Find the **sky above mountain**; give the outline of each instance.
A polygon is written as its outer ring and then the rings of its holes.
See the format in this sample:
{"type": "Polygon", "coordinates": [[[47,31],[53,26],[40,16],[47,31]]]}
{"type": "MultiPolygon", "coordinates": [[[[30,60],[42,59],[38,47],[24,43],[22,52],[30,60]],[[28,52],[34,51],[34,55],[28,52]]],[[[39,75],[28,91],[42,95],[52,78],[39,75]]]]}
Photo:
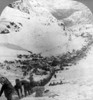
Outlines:
{"type": "Polygon", "coordinates": [[[87,6],[88,6],[88,7],[92,12],[93,14],[93,0],[75,0],[83,3],[87,6]]]}
{"type": "MultiPolygon", "coordinates": [[[[17,1],[15,0],[0,0],[0,14],[4,8],[10,3],[14,1],[17,1]]],[[[93,0],[77,0],[75,1],[79,1],[83,3],[90,8],[90,9],[93,13],[93,0]]]]}

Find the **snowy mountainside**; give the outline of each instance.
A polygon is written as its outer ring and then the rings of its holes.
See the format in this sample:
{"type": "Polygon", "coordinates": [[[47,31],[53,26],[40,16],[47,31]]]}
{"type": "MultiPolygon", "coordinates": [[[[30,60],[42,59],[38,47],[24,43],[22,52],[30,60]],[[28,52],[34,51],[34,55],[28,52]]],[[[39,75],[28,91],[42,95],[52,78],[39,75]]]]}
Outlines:
{"type": "MultiPolygon", "coordinates": [[[[37,52],[37,47],[39,52],[47,52],[46,56],[50,51],[50,55],[53,51],[56,55],[56,52],[65,51],[66,49],[65,50],[66,44],[67,46],[69,41],[68,39],[70,38],[71,30],[70,32],[68,27],[66,30],[63,30],[64,26],[62,26],[65,25],[63,20],[63,24],[63,25],[59,26],[58,24],[59,20],[58,20],[50,14],[48,18],[46,17],[48,16],[40,16],[42,15],[37,16],[32,13],[31,16],[19,11],[12,9],[8,7],[4,10],[4,11],[1,16],[1,18],[5,17],[8,20],[12,20],[13,22],[14,18],[16,22],[17,20],[17,23],[21,23],[23,28],[18,32],[16,32],[16,34],[13,32],[7,35],[7,39],[9,43],[13,43],[14,45],[18,45],[24,48],[24,49],[28,48],[28,50],[31,50],[37,52]],[[56,36],[56,38],[51,40],[51,38],[53,35],[56,36]],[[14,11],[17,11],[15,12],[20,14],[16,15],[15,15],[14,11]],[[25,34],[23,35],[22,36],[23,36],[21,39],[21,35],[21,34],[25,34]],[[23,43],[19,41],[24,40],[23,43]],[[62,50],[62,48],[64,45],[64,50],[62,50]],[[65,33],[67,33],[67,36],[65,36],[65,33]],[[31,28],[31,29],[28,27],[29,25],[31,28]],[[41,42],[44,40],[46,42],[41,42]],[[32,45],[31,47],[28,45],[32,45]],[[60,47],[57,49],[55,48],[60,47]],[[12,17],[9,16],[11,15],[12,17]],[[55,28],[56,30],[53,29],[55,28]],[[41,34],[44,33],[46,34],[41,34]],[[53,47],[50,46],[52,45],[53,47]],[[20,35],[19,33],[20,31],[20,35]],[[48,42],[50,41],[50,43],[48,42]],[[6,15],[8,16],[5,16],[6,15]],[[31,19],[28,19],[29,18],[31,19]],[[30,33],[32,34],[29,34],[30,33]],[[56,35],[57,33],[57,36],[56,35]],[[49,39],[50,37],[50,40],[49,39]]],[[[83,23],[79,24],[82,26],[81,24],[83,23]]],[[[90,24],[91,26],[93,25],[91,24],[90,24]]],[[[73,35],[73,32],[72,33],[73,35]]],[[[72,41],[73,43],[73,40],[72,41]]]]}
{"type": "Polygon", "coordinates": [[[15,32],[20,31],[20,30],[22,26],[22,24],[21,23],[17,23],[6,21],[8,20],[5,21],[4,19],[4,22],[2,18],[1,20],[1,24],[0,22],[1,26],[0,29],[1,27],[0,32],[0,34],[8,34],[12,31],[13,32],[14,31],[15,32]]]}
{"type": "Polygon", "coordinates": [[[0,45],[1,55],[4,55],[3,59],[8,57],[7,54],[7,53],[13,58],[11,54],[16,55],[20,53],[26,54],[29,50],[30,51],[34,53],[40,53],[44,56],[50,56],[55,55],[53,56],[59,55],[63,55],[63,54],[68,52],[72,53],[74,49],[75,51],[80,50],[85,46],[88,47],[88,45],[92,40],[93,33],[92,14],[90,10],[85,6],[82,4],[75,1],[71,1],[65,0],[67,1],[62,0],[58,1],[51,1],[41,0],[36,1],[30,0],[20,0],[11,4],[4,9],[1,15],[0,20],[0,27],[1,31],[0,38],[0,45]],[[6,52],[6,53],[2,52],[3,50],[4,48],[6,52]],[[26,11],[25,8],[28,9],[26,13],[25,11],[26,11]],[[68,21],[68,23],[65,22],[68,21]],[[61,18],[62,15],[62,20],[61,18]],[[8,31],[9,33],[6,32],[8,31]],[[60,16],[60,20],[59,18],[60,16]],[[11,53],[12,50],[12,54],[11,53]]]}
{"type": "MultiPolygon", "coordinates": [[[[46,67],[47,65],[45,66],[43,65],[48,63],[47,58],[51,63],[53,59],[52,57],[58,58],[61,62],[63,68],[68,70],[61,70],[56,73],[56,79],[53,75],[53,77],[49,83],[44,87],[49,90],[49,92],[44,94],[44,96],[39,98],[34,97],[33,94],[31,96],[21,99],[24,100],[30,100],[28,99],[35,100],[55,100],[53,99],[60,100],[92,100],[93,98],[93,65],[92,61],[93,51],[93,15],[89,9],[84,5],[79,2],[69,0],[19,0],[13,3],[12,3],[4,9],[1,15],[0,20],[0,59],[3,63],[0,64],[0,73],[5,76],[10,77],[9,79],[14,82],[15,77],[16,78],[20,78],[20,80],[23,76],[23,71],[26,72],[30,70],[32,68],[37,70],[40,69],[39,67],[46,67]],[[33,61],[34,63],[33,58],[37,60],[36,62],[42,65],[38,66],[38,68],[36,64],[34,68],[33,61]],[[49,86],[50,83],[54,83],[54,86],[49,86]],[[39,59],[39,56],[41,61],[40,61],[36,59],[39,59]],[[63,59],[59,59],[63,57],[63,59]],[[66,65],[64,63],[65,61],[66,65]]],[[[42,76],[35,73],[34,78],[37,81],[41,79],[46,78],[46,74],[42,76]]]]}
{"type": "Polygon", "coordinates": [[[9,4],[9,7],[17,9],[22,11],[28,14],[29,14],[29,11],[27,7],[24,7],[24,6],[21,0],[19,1],[14,2],[11,4],[9,4]]]}
{"type": "MultiPolygon", "coordinates": [[[[79,50],[83,48],[83,46],[87,46],[92,40],[93,32],[93,27],[92,20],[89,18],[92,18],[92,14],[90,10],[87,7],[80,3],[75,2],[77,1],[67,1],[62,0],[58,1],[45,1],[41,0],[36,1],[30,0],[21,0],[13,3],[6,7],[2,13],[0,19],[0,27],[1,31],[0,38],[0,47],[3,52],[3,49],[5,49],[1,47],[5,47],[9,50],[9,49],[12,50],[17,53],[19,51],[27,52],[30,51],[34,53],[40,53],[44,56],[61,55],[62,55],[65,53],[79,50]],[[58,19],[57,15],[56,17],[57,13],[60,17],[64,15],[67,18],[58,19]],[[70,26],[68,22],[66,26],[65,24],[65,20],[69,21],[70,19],[70,23],[73,23],[70,26]],[[25,13],[25,8],[26,6],[29,11],[29,13],[25,13]],[[58,4],[60,4],[59,6],[58,8],[58,4]],[[42,8],[43,10],[40,9],[42,8]],[[60,21],[62,22],[61,24],[60,21]],[[8,31],[9,33],[6,32],[8,31]],[[70,10],[70,14],[69,12],[70,10]]],[[[11,56],[11,54],[9,51],[10,54],[11,56]]]]}

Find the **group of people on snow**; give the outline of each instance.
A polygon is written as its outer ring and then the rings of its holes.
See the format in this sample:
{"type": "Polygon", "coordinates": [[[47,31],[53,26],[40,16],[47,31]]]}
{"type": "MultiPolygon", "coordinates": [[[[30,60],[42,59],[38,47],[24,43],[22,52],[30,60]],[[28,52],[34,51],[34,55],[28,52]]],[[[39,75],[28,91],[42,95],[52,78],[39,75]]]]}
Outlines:
{"type": "Polygon", "coordinates": [[[1,88],[0,95],[1,97],[4,91],[4,94],[7,99],[8,100],[15,100],[15,96],[16,98],[15,94],[17,94],[17,96],[19,99],[23,97],[31,94],[32,92],[32,88],[30,84],[31,83],[25,80],[21,80],[17,79],[15,81],[15,85],[13,86],[9,80],[5,77],[0,77],[0,82],[2,86],[1,88]]]}

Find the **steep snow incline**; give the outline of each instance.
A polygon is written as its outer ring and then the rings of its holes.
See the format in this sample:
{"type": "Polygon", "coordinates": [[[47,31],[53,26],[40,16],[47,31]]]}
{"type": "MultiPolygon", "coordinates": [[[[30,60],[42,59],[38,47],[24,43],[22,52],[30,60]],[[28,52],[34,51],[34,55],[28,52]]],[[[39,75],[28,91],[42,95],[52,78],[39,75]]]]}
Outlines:
{"type": "MultiPolygon", "coordinates": [[[[48,56],[61,54],[65,53],[70,50],[71,52],[73,49],[78,50],[76,49],[81,49],[84,43],[86,44],[88,43],[85,43],[87,38],[88,37],[84,38],[81,36],[76,36],[80,33],[83,34],[83,32],[79,32],[82,30],[83,31],[87,30],[88,34],[89,34],[90,30],[92,30],[93,26],[92,27],[92,22],[90,22],[90,17],[87,16],[92,16],[91,12],[87,7],[80,3],[78,3],[74,1],[67,1],[61,0],[57,2],[58,1],[50,1],[40,0],[36,1],[30,0],[23,1],[25,0],[21,1],[17,1],[10,5],[5,8],[1,15],[0,28],[1,26],[0,37],[0,44],[4,43],[7,44],[15,45],[16,46],[15,48],[19,50],[19,47],[23,48],[23,52],[25,50],[33,51],[32,52],[36,53],[40,53],[45,56],[48,56]],[[78,24],[81,29],[74,29],[75,26],[76,28],[78,24]],[[24,7],[26,7],[29,11],[29,13],[24,12],[26,11],[24,7]],[[63,17],[64,14],[65,18],[62,18],[63,19],[59,20],[59,16],[61,19],[61,15],[63,17]],[[91,29],[86,29],[88,23],[90,28],[91,29]],[[82,23],[85,28],[83,30],[82,26],[82,23]],[[60,3],[59,9],[57,5],[59,4],[60,3]],[[74,35],[74,30],[78,31],[77,32],[76,31],[74,35]],[[77,42],[80,41],[81,43],[77,42]],[[70,27],[70,28],[68,27],[69,25],[70,27]]],[[[8,47],[11,49],[13,48],[8,47]]],[[[92,32],[91,35],[92,37],[92,32]]]]}

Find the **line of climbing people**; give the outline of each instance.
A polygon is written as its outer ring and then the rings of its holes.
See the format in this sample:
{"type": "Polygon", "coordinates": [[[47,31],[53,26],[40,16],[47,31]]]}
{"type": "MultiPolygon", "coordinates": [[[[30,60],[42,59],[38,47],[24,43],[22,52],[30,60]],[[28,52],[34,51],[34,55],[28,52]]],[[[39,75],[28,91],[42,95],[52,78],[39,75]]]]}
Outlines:
{"type": "Polygon", "coordinates": [[[33,91],[33,85],[29,84],[31,83],[25,80],[21,80],[17,79],[15,81],[15,85],[13,86],[11,82],[5,77],[0,77],[0,82],[2,86],[0,91],[0,95],[1,97],[4,91],[4,94],[7,100],[18,100],[22,98],[22,97],[26,97],[28,95],[32,94],[33,92],[37,92],[37,94],[40,93],[40,95],[43,90],[44,92],[44,86],[42,89],[41,86],[38,90],[37,87],[35,90],[35,87],[33,91]]]}
{"type": "Polygon", "coordinates": [[[38,81],[34,81],[34,78],[32,72],[30,75],[28,79],[30,80],[28,81],[24,80],[26,79],[20,79],[22,80],[16,79],[15,81],[15,85],[13,86],[9,80],[5,77],[1,76],[3,77],[0,77],[0,82],[2,85],[0,92],[0,97],[3,93],[4,91],[5,96],[7,99],[8,100],[19,100],[17,99],[15,99],[15,90],[17,94],[17,95],[19,98],[19,99],[25,96],[29,95],[35,92],[35,97],[41,97],[43,94],[45,90],[45,87],[44,87],[51,79],[53,75],[54,77],[55,73],[55,69],[53,68],[51,68],[47,76],[45,77],[47,78],[42,78],[42,79],[38,81]]]}
{"type": "Polygon", "coordinates": [[[7,99],[8,100],[16,100],[14,99],[18,96],[19,99],[23,97],[24,96],[30,95],[32,92],[31,85],[30,87],[30,82],[26,81],[27,80],[22,80],[16,79],[15,81],[15,85],[13,86],[11,82],[5,77],[0,77],[0,82],[2,85],[0,93],[0,97],[3,93],[4,91],[4,94],[7,99]],[[17,94],[17,96],[14,95],[17,94]],[[23,92],[24,90],[24,94],[23,92]]]}
{"type": "Polygon", "coordinates": [[[14,87],[14,88],[16,91],[19,98],[22,98],[23,96],[27,97],[26,96],[31,94],[32,93],[32,89],[30,84],[31,83],[25,80],[22,80],[16,79],[15,82],[16,83],[14,87]],[[24,94],[23,92],[24,90],[24,94]]]}

